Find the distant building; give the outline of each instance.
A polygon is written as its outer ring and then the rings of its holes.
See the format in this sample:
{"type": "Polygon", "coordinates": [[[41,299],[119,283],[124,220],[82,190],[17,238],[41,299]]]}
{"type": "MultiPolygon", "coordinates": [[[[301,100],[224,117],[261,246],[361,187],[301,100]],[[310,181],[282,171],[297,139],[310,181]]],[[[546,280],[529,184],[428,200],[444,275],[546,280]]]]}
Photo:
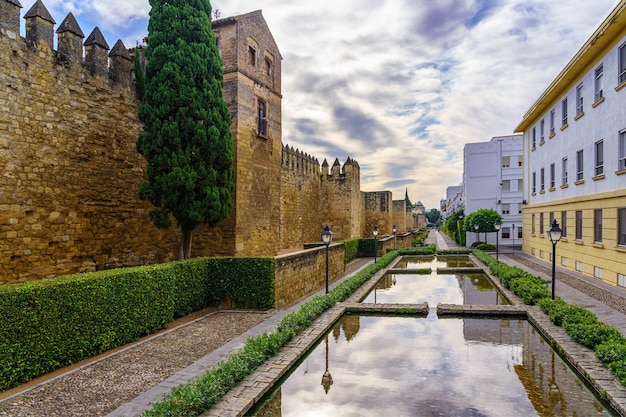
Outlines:
{"type": "Polygon", "coordinates": [[[614,285],[626,286],[626,1],[622,0],[529,109],[515,131],[523,133],[523,145],[526,158],[524,169],[524,197],[529,203],[524,208],[523,251],[549,262],[552,258],[552,245],[546,234],[553,220],[557,221],[563,231],[563,237],[556,247],[556,261],[559,266],[597,278],[614,285]]]}
{"type": "Polygon", "coordinates": [[[442,221],[444,221],[451,216],[458,210],[463,210],[463,184],[460,185],[447,187],[446,192],[446,199],[441,200],[440,207],[442,221]]]}
{"type": "MultiPolygon", "coordinates": [[[[463,177],[464,213],[469,214],[480,209],[493,209],[502,215],[503,220],[500,232],[499,245],[514,245],[516,240],[520,245],[522,235],[523,175],[523,164],[522,135],[511,135],[494,137],[488,142],[466,144],[464,148],[464,170],[463,177]]],[[[476,241],[476,233],[467,232],[465,245],[469,246],[476,241]]],[[[486,237],[488,243],[496,243],[496,233],[488,233],[486,237]]],[[[485,240],[483,234],[480,239],[485,240]]]]}

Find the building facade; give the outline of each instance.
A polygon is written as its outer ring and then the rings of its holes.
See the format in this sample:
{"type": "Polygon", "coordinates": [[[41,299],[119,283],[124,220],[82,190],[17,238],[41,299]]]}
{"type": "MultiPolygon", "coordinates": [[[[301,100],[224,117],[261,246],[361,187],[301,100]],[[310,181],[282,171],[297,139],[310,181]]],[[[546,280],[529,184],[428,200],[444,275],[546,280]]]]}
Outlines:
{"type": "MultiPolygon", "coordinates": [[[[503,219],[498,239],[494,233],[488,233],[481,236],[481,242],[486,239],[487,243],[506,245],[521,244],[522,232],[523,183],[523,162],[522,135],[517,135],[493,137],[489,142],[473,143],[466,144],[464,148],[464,170],[463,177],[464,213],[469,214],[480,209],[492,209],[500,213],[503,219]]],[[[466,245],[471,246],[478,238],[475,233],[467,232],[466,237],[466,245]]]]}
{"type": "Polygon", "coordinates": [[[441,200],[440,205],[440,209],[443,222],[455,213],[455,212],[460,210],[464,210],[463,191],[463,184],[456,186],[451,186],[446,188],[446,198],[441,200]]]}
{"type": "Polygon", "coordinates": [[[563,237],[556,247],[556,264],[563,268],[574,270],[614,285],[626,286],[626,0],[620,2],[530,108],[515,131],[523,133],[523,145],[526,158],[524,166],[524,198],[528,203],[523,210],[523,251],[549,262],[552,258],[553,247],[546,234],[555,219],[563,232],[563,237]]]}

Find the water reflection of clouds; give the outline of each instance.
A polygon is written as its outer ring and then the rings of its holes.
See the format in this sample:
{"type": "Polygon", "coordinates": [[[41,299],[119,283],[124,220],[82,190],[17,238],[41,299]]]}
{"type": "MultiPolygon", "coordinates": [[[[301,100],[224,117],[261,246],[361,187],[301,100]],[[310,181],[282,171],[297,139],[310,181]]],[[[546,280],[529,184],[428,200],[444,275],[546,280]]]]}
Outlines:
{"type": "Polygon", "coordinates": [[[395,274],[396,284],[388,288],[377,288],[362,301],[365,302],[388,303],[420,303],[427,302],[429,306],[435,306],[439,303],[463,304],[463,293],[456,275],[450,274],[443,274],[439,275],[435,272],[429,275],[409,274],[395,274]]]}
{"type": "Polygon", "coordinates": [[[329,340],[329,369],[334,381],[328,393],[324,394],[321,379],[325,369],[325,356],[324,341],[300,367],[307,366],[308,371],[300,377],[293,381],[289,380],[282,386],[282,402],[283,416],[311,416],[315,415],[352,416],[385,415],[403,416],[418,415],[420,409],[444,408],[442,411],[464,410],[468,407],[491,412],[481,415],[533,415],[520,413],[519,394],[520,385],[516,375],[502,376],[506,368],[507,347],[473,344],[464,340],[462,320],[439,320],[435,318],[385,318],[361,316],[360,330],[349,345],[340,338],[339,343],[329,340]],[[495,404],[491,390],[485,388],[491,386],[496,375],[498,382],[497,390],[514,393],[503,397],[504,404],[495,404]],[[516,397],[516,404],[506,404],[511,397],[516,397]]]}

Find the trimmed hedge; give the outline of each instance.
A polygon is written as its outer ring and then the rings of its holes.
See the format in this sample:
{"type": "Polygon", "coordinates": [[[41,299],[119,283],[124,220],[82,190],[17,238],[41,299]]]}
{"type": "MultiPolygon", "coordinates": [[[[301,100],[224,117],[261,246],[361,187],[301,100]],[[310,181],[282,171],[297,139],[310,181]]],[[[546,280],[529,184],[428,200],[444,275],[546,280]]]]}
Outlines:
{"type": "Polygon", "coordinates": [[[368,266],[341,283],[327,294],[316,296],[302,305],[300,309],[284,317],[279,323],[275,332],[248,338],[243,348],[230,355],[225,361],[219,363],[193,382],[176,387],[161,400],[142,413],[142,417],[198,416],[208,410],[226,394],[267,360],[278,353],[279,349],[312,324],[314,320],[337,303],[345,300],[358,288],[377,272],[390,264],[398,255],[398,251],[392,251],[379,258],[377,263],[368,266]]]}
{"type": "Polygon", "coordinates": [[[400,255],[404,256],[409,255],[432,255],[437,252],[435,243],[419,247],[405,248],[396,250],[400,255]]]}
{"type": "Polygon", "coordinates": [[[376,239],[372,238],[365,238],[363,239],[359,239],[358,252],[358,257],[375,257],[375,251],[376,239]]]}
{"type": "Polygon", "coordinates": [[[267,309],[273,307],[275,263],[274,258],[203,258],[150,266],[100,271],[18,284],[0,285],[0,353],[0,390],[11,388],[53,370],[99,354],[160,330],[174,319],[220,302],[221,298],[228,298],[237,306],[267,309]]]}
{"type": "Polygon", "coordinates": [[[359,239],[349,239],[343,241],[344,245],[344,261],[346,264],[357,257],[359,250],[359,239]]]}

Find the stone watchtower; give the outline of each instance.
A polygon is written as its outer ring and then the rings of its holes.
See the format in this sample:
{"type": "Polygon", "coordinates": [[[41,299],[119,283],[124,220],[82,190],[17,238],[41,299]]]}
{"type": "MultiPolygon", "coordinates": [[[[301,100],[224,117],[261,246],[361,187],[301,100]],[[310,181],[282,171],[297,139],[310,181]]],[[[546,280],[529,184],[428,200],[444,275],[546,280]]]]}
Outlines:
{"type": "Polygon", "coordinates": [[[212,27],[216,35],[219,52],[224,64],[224,81],[223,94],[232,118],[232,135],[235,153],[236,185],[233,197],[233,210],[229,218],[219,224],[217,228],[209,232],[216,241],[215,247],[221,247],[225,255],[241,255],[276,254],[279,249],[280,199],[280,185],[282,146],[282,130],[281,55],[261,11],[257,10],[243,15],[214,20],[212,27]]]}

